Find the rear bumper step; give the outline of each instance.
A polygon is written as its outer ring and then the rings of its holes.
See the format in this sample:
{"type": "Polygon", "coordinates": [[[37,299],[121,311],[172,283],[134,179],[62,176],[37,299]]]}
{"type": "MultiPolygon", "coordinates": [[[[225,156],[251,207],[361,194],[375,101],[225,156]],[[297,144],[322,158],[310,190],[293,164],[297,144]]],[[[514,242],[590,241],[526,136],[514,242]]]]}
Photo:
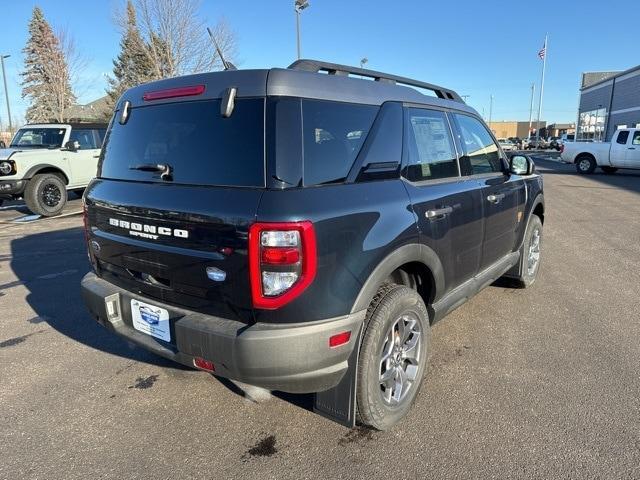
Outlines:
{"type": "Polygon", "coordinates": [[[366,311],[317,322],[284,325],[259,323],[248,325],[244,323],[185,310],[131,293],[97,277],[94,273],[89,273],[82,280],[82,294],[88,308],[99,323],[131,341],[161,356],[192,367],[194,358],[199,357],[215,363],[215,374],[272,390],[296,393],[310,393],[324,391],[337,385],[347,370],[349,357],[357,341],[357,334],[364,319],[366,311]],[[165,309],[169,311],[172,343],[166,343],[133,329],[130,308],[130,299],[141,300],[165,309]],[[329,337],[345,331],[352,331],[350,342],[335,348],[329,348],[329,337]],[[119,307],[115,316],[108,317],[105,301],[107,297],[117,300],[119,307]]]}

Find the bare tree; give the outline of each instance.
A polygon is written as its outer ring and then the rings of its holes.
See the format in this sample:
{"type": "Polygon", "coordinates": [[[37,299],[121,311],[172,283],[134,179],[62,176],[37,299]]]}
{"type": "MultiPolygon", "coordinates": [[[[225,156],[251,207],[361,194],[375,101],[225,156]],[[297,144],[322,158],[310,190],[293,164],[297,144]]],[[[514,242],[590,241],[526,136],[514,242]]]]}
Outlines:
{"type": "MultiPolygon", "coordinates": [[[[135,4],[139,17],[139,28],[148,46],[156,78],[162,78],[213,70],[222,69],[222,63],[211,43],[206,31],[206,26],[199,13],[201,0],[136,0],[135,4]]],[[[225,20],[221,18],[212,29],[225,58],[232,60],[236,54],[236,37],[225,20]]]]}
{"type": "Polygon", "coordinates": [[[87,59],[78,50],[74,39],[70,33],[65,29],[61,29],[56,32],[55,36],[58,42],[60,51],[60,55],[56,55],[53,59],[53,67],[58,74],[53,76],[51,90],[56,108],[56,121],[63,122],[68,120],[68,110],[73,104],[78,95],[77,87],[88,63],[87,59]],[[69,99],[69,84],[72,87],[73,97],[69,99]]]}

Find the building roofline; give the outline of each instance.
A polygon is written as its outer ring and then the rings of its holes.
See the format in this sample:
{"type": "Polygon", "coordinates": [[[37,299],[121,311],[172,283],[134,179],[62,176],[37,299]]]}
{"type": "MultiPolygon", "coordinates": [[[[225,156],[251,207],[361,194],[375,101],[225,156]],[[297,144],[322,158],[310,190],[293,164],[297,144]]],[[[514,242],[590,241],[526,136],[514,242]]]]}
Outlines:
{"type": "MultiPolygon", "coordinates": [[[[607,78],[594,83],[588,86],[579,88],[581,91],[595,87],[600,86],[600,85],[626,75],[640,70],[640,65],[631,68],[617,73],[607,78]]],[[[604,73],[608,71],[590,71],[588,72],[582,72],[583,76],[586,73],[604,73]]]]}

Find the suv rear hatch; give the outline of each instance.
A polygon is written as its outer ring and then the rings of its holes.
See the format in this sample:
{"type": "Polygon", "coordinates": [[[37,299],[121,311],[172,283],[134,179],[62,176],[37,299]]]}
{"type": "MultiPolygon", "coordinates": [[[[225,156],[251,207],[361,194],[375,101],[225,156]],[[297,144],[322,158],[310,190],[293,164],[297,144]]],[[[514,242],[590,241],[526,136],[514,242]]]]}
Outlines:
{"type": "MultiPolygon", "coordinates": [[[[105,141],[97,179],[90,185],[85,196],[91,257],[98,275],[123,288],[169,304],[209,314],[251,322],[252,308],[247,259],[248,226],[253,223],[265,183],[264,148],[264,97],[237,98],[231,117],[221,116],[220,85],[202,85],[201,94],[170,96],[190,91],[183,89],[168,89],[163,85],[177,82],[169,80],[149,89],[163,94],[151,96],[154,100],[141,102],[140,87],[124,95],[105,141]],[[133,98],[123,119],[122,110],[127,96],[133,98]]],[[[208,74],[214,78],[229,74],[208,74]]]]}

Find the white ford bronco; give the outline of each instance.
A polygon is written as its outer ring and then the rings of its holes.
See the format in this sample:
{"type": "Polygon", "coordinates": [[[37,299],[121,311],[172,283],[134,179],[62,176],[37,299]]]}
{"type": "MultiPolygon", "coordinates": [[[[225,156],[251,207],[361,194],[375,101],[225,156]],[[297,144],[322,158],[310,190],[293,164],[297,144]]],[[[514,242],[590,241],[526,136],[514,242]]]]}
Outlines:
{"type": "Polygon", "coordinates": [[[67,191],[81,192],[96,174],[101,145],[106,131],[107,124],[34,124],[24,126],[17,131],[8,148],[0,149],[0,204],[5,200],[24,198],[26,205],[33,213],[45,216],[54,216],[60,214],[67,201],[67,191]]]}

